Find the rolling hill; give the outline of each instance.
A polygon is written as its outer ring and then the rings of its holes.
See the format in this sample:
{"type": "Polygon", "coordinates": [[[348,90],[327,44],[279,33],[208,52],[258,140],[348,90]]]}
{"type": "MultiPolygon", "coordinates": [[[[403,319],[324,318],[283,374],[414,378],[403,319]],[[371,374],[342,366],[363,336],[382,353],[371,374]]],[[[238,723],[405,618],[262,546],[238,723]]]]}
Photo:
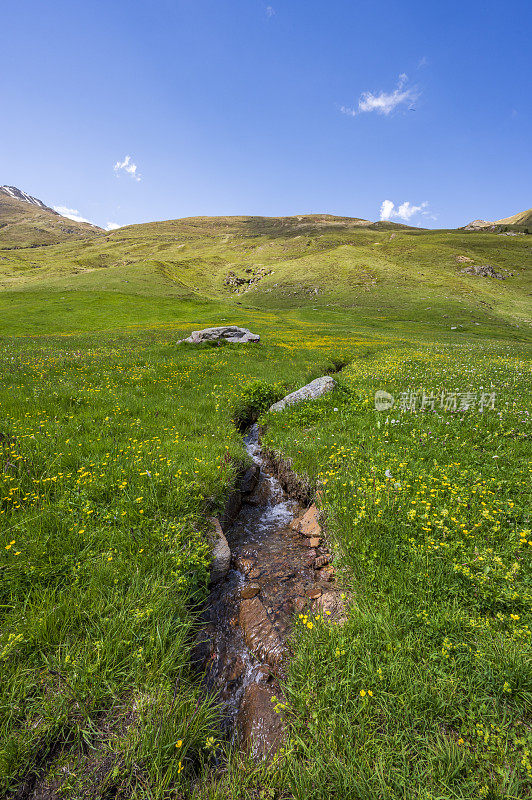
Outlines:
{"type": "MultiPolygon", "coordinates": [[[[50,298],[59,293],[78,293],[92,309],[97,296],[101,315],[107,306],[114,317],[118,305],[124,309],[124,318],[136,322],[135,311],[150,297],[151,317],[162,321],[178,301],[263,310],[338,309],[376,325],[407,321],[426,326],[469,328],[483,323],[529,325],[532,305],[531,252],[528,236],[507,237],[488,232],[422,230],[398,224],[319,214],[288,217],[197,217],[127,226],[108,233],[87,225],[76,224],[49,212],[0,194],[4,217],[11,212],[16,219],[0,229],[0,296],[4,305],[19,295],[50,298]],[[37,246],[38,237],[47,238],[46,246],[37,246]]],[[[67,329],[75,323],[59,313],[57,320],[58,329],[67,329]]]]}

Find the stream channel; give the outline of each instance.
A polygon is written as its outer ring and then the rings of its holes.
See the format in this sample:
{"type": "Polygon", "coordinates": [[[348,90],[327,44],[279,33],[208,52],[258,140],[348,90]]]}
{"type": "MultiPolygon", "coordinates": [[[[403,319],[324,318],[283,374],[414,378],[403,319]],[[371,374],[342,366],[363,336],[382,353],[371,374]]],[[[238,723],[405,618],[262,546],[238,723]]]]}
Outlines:
{"type": "Polygon", "coordinates": [[[283,732],[281,715],[276,713],[272,696],[282,697],[278,679],[283,676],[288,637],[294,615],[306,608],[321,594],[320,580],[330,577],[315,569],[317,557],[327,562],[327,551],[298,532],[296,522],[306,510],[298,501],[289,497],[272,471],[260,447],[258,425],[253,425],[244,437],[245,446],[255,465],[244,477],[240,485],[239,510],[233,519],[222,519],[225,535],[231,551],[231,565],[225,577],[212,586],[203,614],[201,632],[197,641],[196,652],[206,689],[216,695],[222,706],[224,731],[228,739],[246,748],[256,758],[271,755],[281,744],[283,732]]]}

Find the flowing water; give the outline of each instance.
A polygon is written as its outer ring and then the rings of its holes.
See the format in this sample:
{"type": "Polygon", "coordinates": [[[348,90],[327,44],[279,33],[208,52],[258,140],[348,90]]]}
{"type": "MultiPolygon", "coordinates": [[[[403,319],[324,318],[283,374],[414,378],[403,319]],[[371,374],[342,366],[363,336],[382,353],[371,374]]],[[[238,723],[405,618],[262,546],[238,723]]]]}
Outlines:
{"type": "Polygon", "coordinates": [[[255,488],[243,495],[241,509],[233,523],[224,531],[232,552],[231,567],[225,579],[213,587],[205,609],[200,660],[203,664],[206,687],[219,696],[224,713],[226,732],[229,737],[248,745],[254,754],[263,755],[278,745],[281,734],[279,718],[273,713],[271,697],[280,691],[275,678],[282,674],[287,638],[294,613],[305,607],[316,588],[313,563],[318,551],[308,546],[308,541],[290,527],[290,523],[305,511],[297,502],[287,497],[277,478],[268,473],[259,443],[258,427],[254,425],[244,439],[247,451],[259,469],[255,488]]]}

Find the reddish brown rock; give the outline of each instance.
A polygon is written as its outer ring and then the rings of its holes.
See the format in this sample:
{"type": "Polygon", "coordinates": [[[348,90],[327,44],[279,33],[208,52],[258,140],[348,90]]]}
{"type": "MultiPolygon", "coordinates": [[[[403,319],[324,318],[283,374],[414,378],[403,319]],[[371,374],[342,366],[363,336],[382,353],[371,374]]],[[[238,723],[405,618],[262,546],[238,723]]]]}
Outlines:
{"type": "Polygon", "coordinates": [[[306,596],[310,598],[311,599],[315,599],[319,598],[322,594],[322,589],[319,587],[311,587],[313,588],[309,588],[306,592],[306,596]]]}
{"type": "Polygon", "coordinates": [[[271,701],[273,696],[279,696],[273,685],[261,683],[254,683],[245,688],[243,697],[238,717],[238,724],[242,745],[251,755],[255,759],[271,759],[283,742],[284,727],[281,715],[275,712],[276,703],[271,701]]]}
{"type": "Polygon", "coordinates": [[[318,537],[314,537],[310,538],[306,538],[300,543],[304,546],[310,547],[311,548],[315,548],[319,546],[321,541],[322,540],[318,537]]]}
{"type": "Polygon", "coordinates": [[[239,619],[241,629],[247,646],[260,660],[266,661],[274,667],[281,659],[283,652],[282,642],[269,619],[266,610],[258,597],[242,600],[240,608],[239,619]]]}
{"type": "Polygon", "coordinates": [[[260,586],[256,583],[248,583],[243,586],[240,592],[240,597],[243,599],[249,599],[254,597],[259,594],[260,590],[260,586]]]}
{"type": "Polygon", "coordinates": [[[317,556],[314,561],[314,568],[318,569],[330,563],[331,558],[331,554],[322,554],[324,555],[317,556]]]}
{"type": "Polygon", "coordinates": [[[308,537],[316,537],[321,535],[321,528],[319,524],[319,510],[315,504],[312,504],[302,517],[299,529],[301,534],[308,537]]]}
{"type": "Polygon", "coordinates": [[[334,581],[334,571],[332,567],[324,567],[316,571],[316,580],[326,582],[330,582],[334,581]]]}
{"type": "Polygon", "coordinates": [[[236,565],[238,569],[246,575],[254,568],[255,563],[253,559],[244,557],[239,557],[236,561],[236,565]]]}
{"type": "Polygon", "coordinates": [[[261,576],[262,572],[260,569],[257,568],[253,569],[249,572],[249,578],[253,580],[255,580],[261,576]]]}
{"type": "Polygon", "coordinates": [[[308,598],[302,596],[294,598],[292,605],[293,611],[296,613],[300,613],[304,609],[308,602],[308,598]]]}

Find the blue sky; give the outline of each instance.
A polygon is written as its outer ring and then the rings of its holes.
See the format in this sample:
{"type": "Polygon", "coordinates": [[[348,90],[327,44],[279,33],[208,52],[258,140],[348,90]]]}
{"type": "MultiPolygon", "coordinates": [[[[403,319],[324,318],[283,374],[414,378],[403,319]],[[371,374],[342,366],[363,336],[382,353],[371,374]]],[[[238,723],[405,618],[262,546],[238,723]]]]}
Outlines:
{"type": "Polygon", "coordinates": [[[530,97],[532,5],[528,0],[504,3],[487,0],[378,2],[347,0],[121,0],[75,3],[58,0],[19,0],[2,8],[0,183],[14,185],[52,205],[67,208],[102,227],[196,215],[328,213],[372,219],[386,218],[429,227],[455,227],[477,218],[496,219],[530,208],[532,117],[530,97]]]}

